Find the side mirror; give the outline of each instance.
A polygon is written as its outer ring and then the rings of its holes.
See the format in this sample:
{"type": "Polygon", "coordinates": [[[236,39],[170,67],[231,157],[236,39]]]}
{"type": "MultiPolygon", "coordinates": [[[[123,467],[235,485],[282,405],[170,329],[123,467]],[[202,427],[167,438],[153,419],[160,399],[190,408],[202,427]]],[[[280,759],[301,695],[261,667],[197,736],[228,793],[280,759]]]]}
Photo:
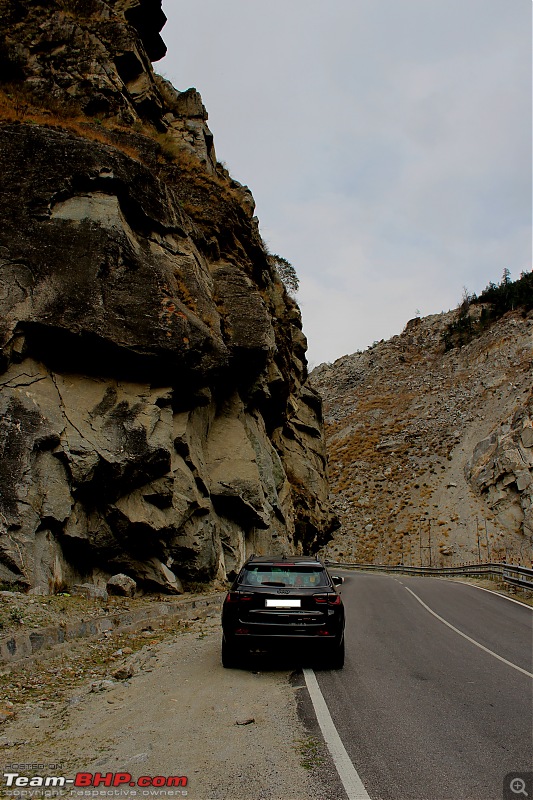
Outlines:
{"type": "Polygon", "coordinates": [[[336,585],[340,585],[344,582],[344,578],[340,576],[333,575],[332,578],[333,583],[336,585]]]}

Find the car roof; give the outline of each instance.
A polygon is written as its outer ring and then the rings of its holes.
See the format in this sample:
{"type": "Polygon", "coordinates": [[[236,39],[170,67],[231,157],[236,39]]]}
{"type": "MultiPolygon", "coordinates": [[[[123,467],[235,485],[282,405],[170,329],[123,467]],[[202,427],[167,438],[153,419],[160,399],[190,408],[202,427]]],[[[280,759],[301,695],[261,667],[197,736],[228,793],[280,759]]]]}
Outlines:
{"type": "Polygon", "coordinates": [[[293,565],[299,565],[303,566],[314,565],[321,567],[325,567],[320,560],[313,556],[259,556],[253,555],[247,560],[246,564],[260,564],[293,565]]]}

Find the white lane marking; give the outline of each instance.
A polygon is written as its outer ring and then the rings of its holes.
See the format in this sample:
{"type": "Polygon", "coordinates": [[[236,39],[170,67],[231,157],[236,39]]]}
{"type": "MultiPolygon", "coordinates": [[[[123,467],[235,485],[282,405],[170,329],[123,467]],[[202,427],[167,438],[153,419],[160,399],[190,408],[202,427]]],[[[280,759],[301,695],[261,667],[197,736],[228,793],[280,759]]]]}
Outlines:
{"type": "Polygon", "coordinates": [[[303,671],[306,683],[323,736],[332,757],[338,773],[349,800],[371,800],[362,782],[349,757],[335,726],[313,670],[305,667],[303,671]]]}
{"type": "Polygon", "coordinates": [[[408,587],[404,587],[407,591],[411,593],[415,598],[427,611],[452,630],[479,648],[507,665],[533,679],[533,674],[509,661],[481,644],[461,631],[436,613],[428,606],[408,587]]]}

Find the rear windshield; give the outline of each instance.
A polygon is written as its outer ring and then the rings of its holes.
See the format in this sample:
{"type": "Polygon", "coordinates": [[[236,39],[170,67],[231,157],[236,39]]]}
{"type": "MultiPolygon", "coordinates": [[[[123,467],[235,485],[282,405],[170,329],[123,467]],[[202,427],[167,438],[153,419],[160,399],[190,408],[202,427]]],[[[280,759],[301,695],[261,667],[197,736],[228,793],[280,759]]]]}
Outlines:
{"type": "Polygon", "coordinates": [[[318,567],[309,567],[297,565],[265,565],[257,564],[246,567],[240,580],[241,584],[252,586],[267,586],[300,587],[309,588],[330,586],[324,569],[318,567]]]}

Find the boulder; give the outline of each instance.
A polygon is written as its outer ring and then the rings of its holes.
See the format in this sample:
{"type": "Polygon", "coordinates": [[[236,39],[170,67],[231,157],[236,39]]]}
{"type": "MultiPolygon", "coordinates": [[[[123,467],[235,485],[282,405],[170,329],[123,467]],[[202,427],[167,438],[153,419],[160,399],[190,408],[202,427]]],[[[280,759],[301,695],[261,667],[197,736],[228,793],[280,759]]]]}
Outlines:
{"type": "Polygon", "coordinates": [[[524,448],[533,448],[533,425],[529,424],[525,426],[521,432],[521,442],[524,448]]]}
{"type": "Polygon", "coordinates": [[[107,589],[109,594],[130,597],[134,597],[137,589],[137,584],[130,576],[120,573],[112,576],[107,583],[107,589]]]}
{"type": "Polygon", "coordinates": [[[88,583],[86,584],[74,584],[70,590],[70,594],[79,595],[91,600],[96,599],[107,602],[108,598],[108,593],[105,588],[88,583]]]}

